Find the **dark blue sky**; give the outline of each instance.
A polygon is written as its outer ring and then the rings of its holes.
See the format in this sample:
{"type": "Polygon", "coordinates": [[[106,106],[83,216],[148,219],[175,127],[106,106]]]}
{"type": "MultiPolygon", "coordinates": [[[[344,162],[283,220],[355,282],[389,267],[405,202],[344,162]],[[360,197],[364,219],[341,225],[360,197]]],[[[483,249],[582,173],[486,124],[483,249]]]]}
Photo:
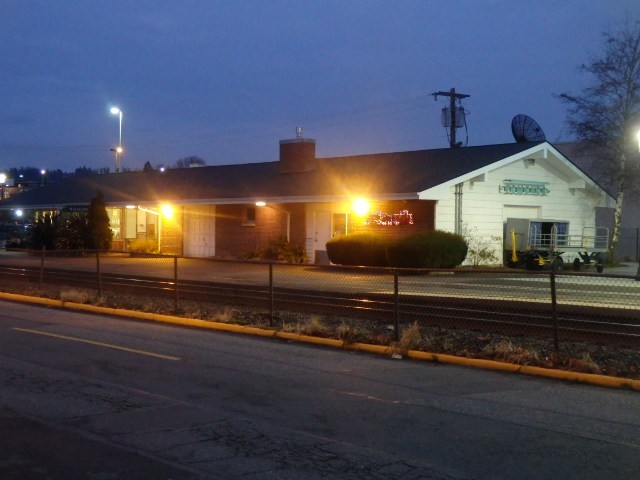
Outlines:
{"type": "MultiPolygon", "coordinates": [[[[319,157],[448,147],[446,131],[440,124],[440,112],[447,100],[434,101],[431,92],[453,88],[470,96],[466,101],[469,146],[513,142],[509,124],[514,114],[525,113],[536,119],[552,142],[572,138],[564,126],[566,108],[552,94],[580,91],[585,81],[576,68],[601,50],[601,31],[616,29],[628,19],[640,20],[639,0],[452,0],[448,1],[310,0],[215,1],[193,0],[0,0],[0,169],[24,166],[72,171],[79,166],[114,168],[114,157],[109,150],[118,144],[118,118],[108,112],[112,105],[123,110],[124,167],[140,169],[147,160],[153,165],[174,163],[178,159],[196,154],[210,165],[277,160],[279,140],[295,137],[295,126],[302,126],[306,137],[316,138],[319,157]]],[[[457,139],[467,138],[462,129],[457,139]]]]}

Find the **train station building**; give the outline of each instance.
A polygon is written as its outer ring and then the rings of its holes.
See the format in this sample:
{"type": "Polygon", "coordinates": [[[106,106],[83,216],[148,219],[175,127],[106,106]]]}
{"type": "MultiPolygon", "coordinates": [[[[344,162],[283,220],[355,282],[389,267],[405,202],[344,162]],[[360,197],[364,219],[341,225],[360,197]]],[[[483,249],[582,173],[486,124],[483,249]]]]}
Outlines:
{"type": "Polygon", "coordinates": [[[402,236],[425,229],[436,229],[459,233],[483,242],[502,260],[507,235],[505,227],[508,218],[521,218],[560,223],[566,232],[577,235],[596,226],[599,210],[613,208],[614,200],[609,193],[547,141],[323,158],[316,157],[316,140],[301,137],[280,141],[279,160],[269,162],[75,176],[21,193],[0,202],[1,209],[36,211],[37,215],[84,210],[99,191],[104,197],[114,236],[113,249],[128,250],[132,242],[142,238],[154,243],[156,251],[188,257],[237,257],[264,247],[272,240],[283,238],[304,248],[310,263],[327,263],[326,243],[331,237],[358,232],[374,232],[387,236],[402,236]]]}

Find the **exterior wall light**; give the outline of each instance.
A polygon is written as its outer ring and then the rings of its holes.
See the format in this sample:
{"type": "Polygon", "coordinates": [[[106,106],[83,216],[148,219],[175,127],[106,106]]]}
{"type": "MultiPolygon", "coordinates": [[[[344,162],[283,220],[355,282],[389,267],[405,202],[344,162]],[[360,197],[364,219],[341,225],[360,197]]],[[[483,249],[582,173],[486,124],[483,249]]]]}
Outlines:
{"type": "Polygon", "coordinates": [[[174,215],[174,210],[172,206],[167,204],[161,206],[161,211],[164,218],[168,219],[172,219],[174,215]]]}
{"type": "Polygon", "coordinates": [[[368,214],[370,210],[370,206],[369,201],[365,199],[360,198],[353,201],[352,208],[356,215],[362,217],[368,214]]]}

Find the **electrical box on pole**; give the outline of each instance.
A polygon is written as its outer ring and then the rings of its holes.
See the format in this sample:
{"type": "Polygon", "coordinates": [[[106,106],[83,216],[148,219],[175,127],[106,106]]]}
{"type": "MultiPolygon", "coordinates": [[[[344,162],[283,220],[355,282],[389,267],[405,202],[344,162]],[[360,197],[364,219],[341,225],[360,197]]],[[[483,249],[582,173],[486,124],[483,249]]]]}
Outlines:
{"type": "Polygon", "coordinates": [[[470,96],[471,95],[456,93],[455,88],[451,88],[449,92],[445,92],[441,91],[432,93],[436,101],[439,95],[449,97],[449,107],[443,108],[441,118],[443,126],[448,127],[449,129],[449,139],[451,148],[456,148],[462,146],[456,142],[456,129],[466,125],[465,113],[464,108],[460,106],[456,107],[456,100],[459,101],[470,96]]]}

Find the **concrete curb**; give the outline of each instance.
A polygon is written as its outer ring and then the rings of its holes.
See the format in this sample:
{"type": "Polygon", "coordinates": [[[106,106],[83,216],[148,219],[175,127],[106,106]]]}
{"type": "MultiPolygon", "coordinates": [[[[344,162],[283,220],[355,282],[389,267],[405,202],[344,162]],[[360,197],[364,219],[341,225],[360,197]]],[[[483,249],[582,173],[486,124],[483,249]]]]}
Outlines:
{"type": "MultiPolygon", "coordinates": [[[[58,308],[62,308],[163,323],[235,333],[275,338],[318,345],[390,356],[392,352],[392,347],[359,343],[349,343],[339,340],[239,325],[185,318],[168,315],[97,306],[44,298],[0,292],[0,299],[58,308]]],[[[408,358],[439,363],[517,373],[612,388],[626,388],[640,391],[640,380],[584,373],[508,363],[491,360],[460,357],[450,355],[411,350],[405,354],[408,358]]]]}

